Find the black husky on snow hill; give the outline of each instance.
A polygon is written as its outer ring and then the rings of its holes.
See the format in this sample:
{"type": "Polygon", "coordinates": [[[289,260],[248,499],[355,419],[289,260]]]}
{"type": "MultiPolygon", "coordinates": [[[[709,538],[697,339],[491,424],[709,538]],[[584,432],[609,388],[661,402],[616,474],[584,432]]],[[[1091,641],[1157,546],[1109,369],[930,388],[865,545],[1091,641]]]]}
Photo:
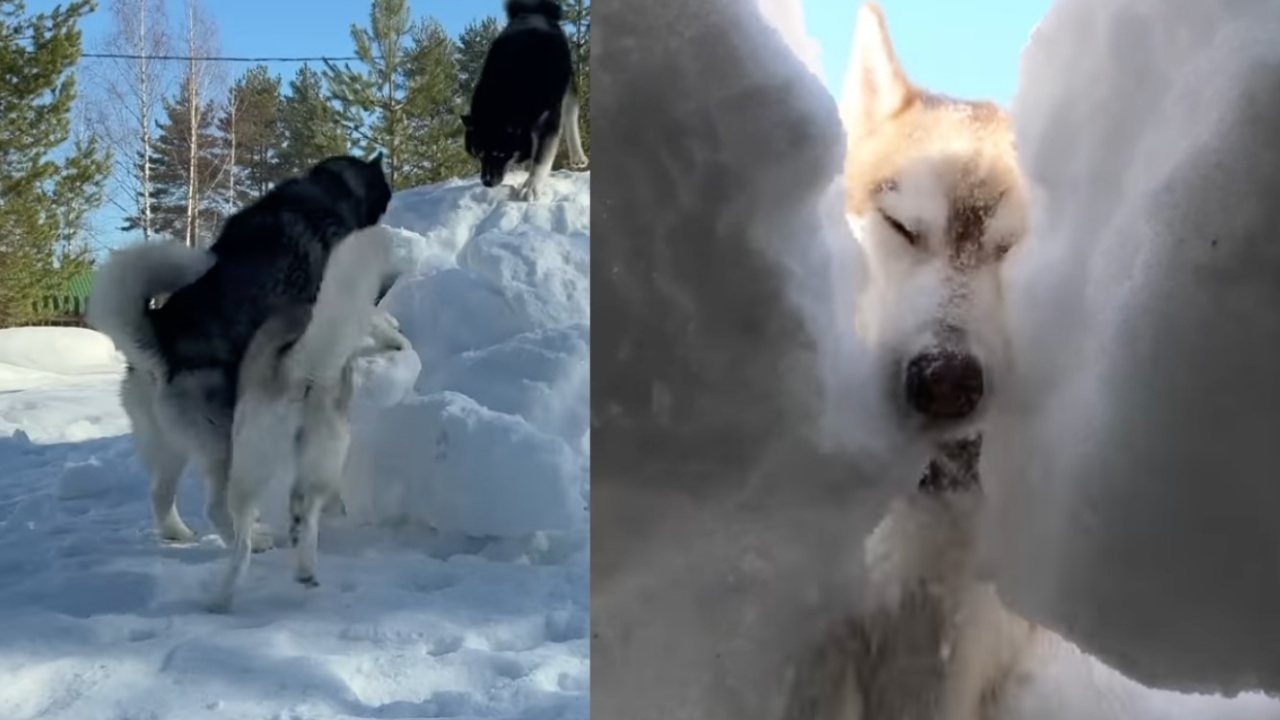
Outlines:
{"type": "Polygon", "coordinates": [[[579,128],[579,101],[573,79],[571,54],[568,39],[560,26],[561,6],[552,0],[505,0],[508,23],[491,45],[472,98],[470,114],[463,116],[466,152],[480,162],[481,181],[487,188],[500,185],[512,163],[532,161],[529,177],[517,193],[521,199],[535,199],[550,172],[563,130],[567,133],[566,142],[572,167],[587,165],[579,128]]]}

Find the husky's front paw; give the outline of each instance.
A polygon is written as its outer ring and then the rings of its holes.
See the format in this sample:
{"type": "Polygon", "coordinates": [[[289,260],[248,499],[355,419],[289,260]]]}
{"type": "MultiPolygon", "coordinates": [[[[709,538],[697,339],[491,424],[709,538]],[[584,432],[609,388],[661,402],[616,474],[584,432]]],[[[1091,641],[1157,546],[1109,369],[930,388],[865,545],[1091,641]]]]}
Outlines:
{"type": "Polygon", "coordinates": [[[400,324],[398,320],[395,316],[388,312],[379,308],[380,309],[376,309],[378,319],[382,322],[394,329],[399,330],[400,324]]]}
{"type": "Polygon", "coordinates": [[[569,166],[573,169],[578,170],[586,168],[589,164],[589,160],[585,154],[572,153],[569,160],[569,166]]]}
{"type": "Polygon", "coordinates": [[[530,202],[538,200],[542,193],[541,183],[535,181],[532,176],[516,191],[516,198],[521,201],[530,202]]]}

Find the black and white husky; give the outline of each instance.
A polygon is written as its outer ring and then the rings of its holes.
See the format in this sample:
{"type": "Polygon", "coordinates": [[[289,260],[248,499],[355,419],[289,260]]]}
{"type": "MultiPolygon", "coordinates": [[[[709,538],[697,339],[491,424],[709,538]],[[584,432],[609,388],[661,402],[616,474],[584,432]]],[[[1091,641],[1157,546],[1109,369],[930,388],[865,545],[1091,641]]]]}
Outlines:
{"type": "Polygon", "coordinates": [[[529,177],[518,191],[519,199],[536,199],[553,165],[562,132],[566,133],[566,143],[571,167],[585,167],[588,161],[582,146],[579,124],[580,105],[573,77],[571,55],[568,39],[560,26],[561,6],[553,0],[505,0],[508,23],[490,47],[471,101],[470,113],[462,116],[466,152],[480,162],[480,177],[484,187],[500,186],[512,164],[531,161],[529,177]]]}

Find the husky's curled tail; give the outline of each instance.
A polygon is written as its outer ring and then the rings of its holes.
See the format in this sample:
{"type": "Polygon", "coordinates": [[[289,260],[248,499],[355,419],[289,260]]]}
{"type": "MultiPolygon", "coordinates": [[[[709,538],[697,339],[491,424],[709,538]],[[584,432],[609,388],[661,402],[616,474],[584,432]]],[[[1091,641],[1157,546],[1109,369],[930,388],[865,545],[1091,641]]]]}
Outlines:
{"type": "Polygon", "coordinates": [[[506,0],[503,6],[509,21],[523,15],[539,15],[557,23],[562,20],[562,6],[554,0],[506,0]]]}
{"type": "Polygon", "coordinates": [[[170,294],[195,281],[212,267],[216,258],[212,252],[175,242],[140,243],[113,251],[97,274],[88,302],[86,321],[90,327],[108,336],[123,354],[130,365],[138,369],[154,373],[162,373],[166,370],[164,360],[158,348],[149,312],[149,304],[154,297],[170,294]]]}

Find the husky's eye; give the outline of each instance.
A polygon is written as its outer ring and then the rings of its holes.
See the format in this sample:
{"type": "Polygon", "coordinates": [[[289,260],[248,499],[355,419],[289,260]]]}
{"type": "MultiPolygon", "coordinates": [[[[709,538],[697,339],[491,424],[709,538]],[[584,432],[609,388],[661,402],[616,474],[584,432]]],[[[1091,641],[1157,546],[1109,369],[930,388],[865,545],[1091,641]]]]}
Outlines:
{"type": "Polygon", "coordinates": [[[1010,243],[998,243],[994,249],[994,254],[997,260],[1002,260],[1011,250],[1014,244],[1010,243]]]}
{"type": "Polygon", "coordinates": [[[905,226],[904,224],[893,217],[882,211],[880,214],[887,224],[913,247],[919,245],[920,236],[905,226]]]}

